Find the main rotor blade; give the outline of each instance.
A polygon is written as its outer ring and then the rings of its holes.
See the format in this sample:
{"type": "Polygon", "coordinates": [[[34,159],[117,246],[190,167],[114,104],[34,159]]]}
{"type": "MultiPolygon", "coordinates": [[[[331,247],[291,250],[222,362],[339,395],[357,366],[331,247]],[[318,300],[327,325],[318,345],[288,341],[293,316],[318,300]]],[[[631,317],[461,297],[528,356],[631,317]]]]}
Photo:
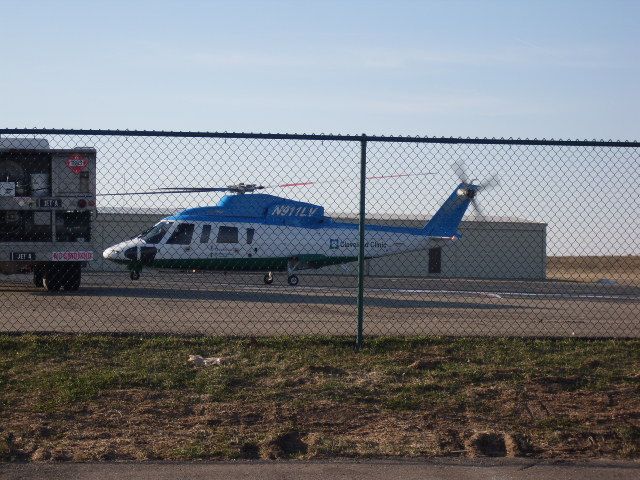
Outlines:
{"type": "Polygon", "coordinates": [[[227,191],[231,189],[228,187],[168,187],[164,187],[157,190],[165,190],[175,192],[181,192],[179,191],[188,192],[208,192],[223,191],[227,191]]]}
{"type": "Polygon", "coordinates": [[[96,196],[118,196],[141,195],[149,195],[172,194],[197,193],[202,193],[220,191],[228,191],[228,188],[176,188],[174,189],[168,188],[161,189],[150,191],[124,192],[108,193],[97,193],[96,196]]]}
{"type": "Polygon", "coordinates": [[[419,176],[425,176],[434,175],[438,172],[422,172],[418,173],[405,173],[388,175],[374,176],[369,176],[365,178],[368,180],[375,180],[391,178],[397,178],[419,176]]]}
{"type": "Polygon", "coordinates": [[[96,193],[96,196],[122,196],[143,195],[157,195],[161,194],[184,193],[191,193],[181,190],[172,191],[168,190],[166,191],[148,191],[126,192],[104,193],[96,193]]]}
{"type": "MultiPolygon", "coordinates": [[[[189,193],[226,192],[230,191],[235,193],[236,189],[234,185],[227,187],[163,187],[155,190],[131,192],[101,193],[95,196],[117,196],[140,195],[180,194],[189,193]]],[[[282,188],[306,186],[354,181],[352,179],[336,178],[322,181],[312,181],[288,183],[266,186],[257,185],[253,186],[253,190],[260,190],[268,188],[282,188]]],[[[369,176],[365,178],[368,180],[377,180],[408,177],[413,177],[435,175],[435,172],[422,172],[418,173],[403,173],[388,175],[369,176]]]]}
{"type": "MultiPolygon", "coordinates": [[[[337,178],[318,181],[312,181],[288,183],[276,185],[271,185],[264,188],[282,188],[329,184],[334,183],[357,181],[357,179],[337,178]]],[[[376,180],[396,178],[406,177],[435,175],[435,172],[421,172],[419,173],[404,173],[388,175],[370,176],[366,177],[367,180],[376,180]]]]}

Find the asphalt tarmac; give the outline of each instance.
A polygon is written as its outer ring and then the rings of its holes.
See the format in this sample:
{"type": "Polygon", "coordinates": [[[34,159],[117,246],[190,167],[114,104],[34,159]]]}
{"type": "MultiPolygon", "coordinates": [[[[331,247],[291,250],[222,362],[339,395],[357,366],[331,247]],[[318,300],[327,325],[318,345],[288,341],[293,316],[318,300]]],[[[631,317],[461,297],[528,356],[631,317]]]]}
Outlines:
{"type": "Polygon", "coordinates": [[[242,479],[287,480],[314,480],[325,479],[378,480],[396,479],[411,480],[473,480],[477,479],[518,480],[532,479],[543,480],[640,479],[640,465],[636,462],[587,462],[537,461],[525,459],[434,459],[422,461],[387,461],[381,460],[351,461],[302,461],[268,462],[258,461],[246,462],[190,462],[72,463],[53,464],[39,463],[15,464],[0,464],[0,479],[11,480],[45,479],[50,480],[75,479],[80,480],[151,479],[155,480],[192,479],[196,480],[213,479],[236,480],[242,479]]]}
{"type": "MultiPolygon", "coordinates": [[[[353,277],[337,277],[301,274],[298,287],[287,286],[285,274],[277,274],[273,285],[264,285],[262,275],[144,271],[140,280],[131,282],[126,273],[84,273],[81,291],[50,293],[32,286],[30,276],[0,276],[0,332],[120,332],[258,336],[273,335],[355,335],[357,279],[353,277]]],[[[564,337],[640,337],[640,291],[639,287],[571,282],[471,280],[456,279],[368,277],[366,281],[365,335],[417,335],[564,337]]]]}

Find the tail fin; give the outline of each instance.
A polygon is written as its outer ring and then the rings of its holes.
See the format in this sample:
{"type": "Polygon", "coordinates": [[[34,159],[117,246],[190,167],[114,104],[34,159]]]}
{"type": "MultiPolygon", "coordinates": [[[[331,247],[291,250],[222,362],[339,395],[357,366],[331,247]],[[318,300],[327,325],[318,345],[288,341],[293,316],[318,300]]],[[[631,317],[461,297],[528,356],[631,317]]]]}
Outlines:
{"type": "Polygon", "coordinates": [[[442,206],[428,222],[423,229],[424,235],[435,237],[448,238],[460,238],[461,234],[458,230],[459,225],[466,211],[476,194],[478,188],[476,185],[460,183],[442,206]]]}

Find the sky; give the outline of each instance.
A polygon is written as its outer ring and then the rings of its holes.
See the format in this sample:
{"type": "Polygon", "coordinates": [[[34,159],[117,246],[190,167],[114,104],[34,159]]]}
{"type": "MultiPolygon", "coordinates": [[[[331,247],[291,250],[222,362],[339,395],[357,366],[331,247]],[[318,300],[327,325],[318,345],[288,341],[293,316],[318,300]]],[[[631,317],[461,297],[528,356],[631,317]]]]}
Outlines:
{"type": "Polygon", "coordinates": [[[0,114],[2,126],[272,132],[400,134],[405,135],[604,139],[637,139],[640,108],[637,81],[640,76],[640,2],[634,1],[385,1],[54,1],[0,0],[3,21],[0,36],[0,114]]]}
{"type": "MultiPolygon", "coordinates": [[[[58,1],[0,0],[0,127],[20,127],[396,135],[515,138],[640,140],[640,97],[637,84],[640,77],[640,1],[309,1],[58,1]]],[[[430,215],[457,183],[450,164],[460,159],[467,161],[472,179],[500,175],[502,185],[484,196],[484,213],[491,217],[519,217],[547,223],[549,254],[640,254],[640,204],[635,191],[640,180],[640,160],[637,150],[541,149],[486,147],[464,150],[413,145],[371,147],[369,171],[373,176],[435,171],[436,176],[405,178],[371,185],[368,200],[372,212],[414,216],[430,215]]],[[[240,181],[270,183],[358,177],[358,145],[305,144],[205,141],[124,140],[120,138],[91,140],[99,150],[98,187],[101,191],[179,186],[217,186],[240,181]]],[[[304,191],[275,193],[324,205],[331,212],[356,212],[358,199],[355,187],[318,185],[304,191]]],[[[155,199],[157,208],[182,208],[212,200],[202,197],[155,199]]],[[[148,199],[120,198],[112,207],[147,205],[148,199]]]]}

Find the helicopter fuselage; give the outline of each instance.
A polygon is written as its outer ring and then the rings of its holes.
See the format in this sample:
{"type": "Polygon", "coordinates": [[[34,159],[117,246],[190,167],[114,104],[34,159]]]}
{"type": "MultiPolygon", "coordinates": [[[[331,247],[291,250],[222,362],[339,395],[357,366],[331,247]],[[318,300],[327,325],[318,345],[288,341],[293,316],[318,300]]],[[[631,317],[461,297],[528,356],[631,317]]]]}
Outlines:
{"type": "MultiPolygon", "coordinates": [[[[151,241],[138,237],[110,247],[103,253],[106,259],[135,267],[148,267],[164,269],[183,269],[237,271],[294,271],[352,262],[358,258],[359,237],[357,224],[337,223],[315,228],[264,224],[251,221],[235,221],[177,216],[162,220],[159,225],[166,225],[166,233],[160,241],[151,241]]],[[[419,230],[388,227],[368,226],[365,231],[365,258],[371,258],[427,248],[430,238],[420,234],[419,230]]]]}
{"type": "MultiPolygon", "coordinates": [[[[104,258],[117,263],[126,264],[133,274],[147,267],[162,269],[240,271],[287,271],[290,275],[299,270],[312,269],[357,261],[359,249],[359,224],[338,222],[324,215],[324,207],[265,194],[243,195],[227,195],[215,206],[188,209],[162,220],[152,228],[136,237],[108,248],[103,253],[104,258]]],[[[475,193],[473,185],[461,184],[427,224],[422,228],[367,225],[365,229],[364,258],[373,258],[426,249],[435,241],[457,239],[460,235],[457,229],[461,219],[475,193]]]]}

